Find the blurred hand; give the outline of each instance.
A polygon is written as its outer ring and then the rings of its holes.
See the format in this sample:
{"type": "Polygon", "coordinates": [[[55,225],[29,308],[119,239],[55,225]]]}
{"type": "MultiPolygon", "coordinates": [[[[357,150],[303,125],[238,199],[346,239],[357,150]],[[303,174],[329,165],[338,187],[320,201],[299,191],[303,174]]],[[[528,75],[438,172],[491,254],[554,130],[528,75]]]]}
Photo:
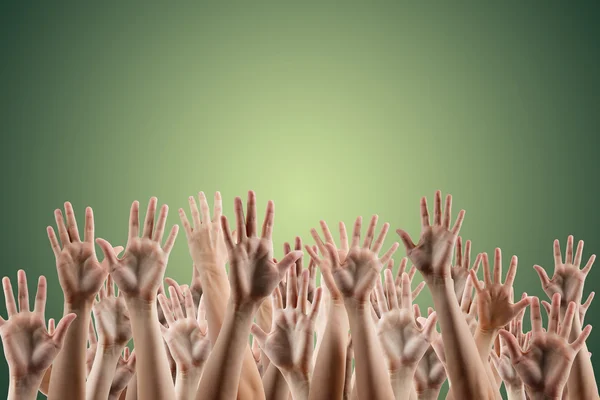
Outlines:
{"type": "Polygon", "coordinates": [[[115,374],[111,385],[109,398],[118,398],[119,394],[126,388],[135,372],[136,360],[135,352],[130,353],[129,348],[125,347],[123,351],[123,355],[119,358],[116,368],[115,374]]]}
{"type": "Polygon", "coordinates": [[[155,302],[159,287],[162,283],[169,256],[176,238],[178,229],[177,225],[173,226],[164,246],[161,247],[168,211],[168,205],[162,205],[158,220],[155,226],[155,214],[158,200],[154,197],[150,199],[141,238],[139,235],[139,204],[136,200],[132,205],[130,214],[128,242],[122,259],[118,259],[112,250],[112,246],[105,239],[96,239],[108,261],[110,273],[120,290],[124,295],[126,299],[133,298],[155,302]]]}
{"type": "Polygon", "coordinates": [[[132,337],[129,312],[126,306],[123,296],[116,296],[112,278],[110,274],[106,281],[106,286],[103,285],[99,292],[99,301],[95,303],[92,309],[96,325],[96,329],[100,346],[104,348],[109,348],[122,349],[129,341],[132,337]]]}
{"type": "MultiPolygon", "coordinates": [[[[466,283],[471,267],[470,263],[471,253],[471,241],[467,239],[465,248],[463,254],[462,242],[462,238],[459,236],[456,243],[455,256],[455,264],[451,269],[451,276],[454,282],[454,289],[458,301],[460,301],[465,288],[466,283]]],[[[479,263],[475,262],[472,268],[475,273],[478,273],[479,263]]]]}

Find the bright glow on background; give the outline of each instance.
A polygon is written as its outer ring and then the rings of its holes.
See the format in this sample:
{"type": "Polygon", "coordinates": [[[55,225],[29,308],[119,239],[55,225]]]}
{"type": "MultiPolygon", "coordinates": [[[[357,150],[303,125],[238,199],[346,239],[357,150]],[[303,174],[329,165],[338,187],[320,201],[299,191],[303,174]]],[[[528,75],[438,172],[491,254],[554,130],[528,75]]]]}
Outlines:
{"type": "MultiPolygon", "coordinates": [[[[262,209],[269,198],[276,202],[275,249],[299,235],[309,242],[309,230],[324,218],[333,228],[340,219],[349,224],[358,215],[380,214],[380,220],[419,233],[418,199],[439,189],[454,194],[455,215],[459,207],[468,210],[462,235],[473,240],[474,253],[502,247],[506,266],[512,253],[520,257],[515,290],[544,297],[532,265],[536,262],[552,270],[552,240],[572,234],[586,241],[585,257],[600,250],[597,207],[599,100],[599,7],[571,9],[569,5],[479,4],[467,7],[454,4],[300,5],[274,3],[182,6],[81,4],[61,7],[54,4],[2,6],[0,14],[0,104],[3,227],[1,231],[4,274],[16,280],[16,269],[26,268],[32,288],[39,273],[48,276],[49,285],[48,317],[60,317],[63,304],[45,227],[53,222],[53,210],[70,199],[81,221],[85,205],[95,208],[97,235],[121,245],[126,240],[128,207],[135,198],[145,203],[152,194],[171,207],[170,223],[178,223],[176,209],[187,205],[187,197],[203,189],[210,198],[215,190],[221,190],[230,216],[234,197],[254,188],[262,209]]],[[[167,274],[181,281],[190,280],[191,263],[182,231],[171,258],[167,274]]],[[[588,342],[591,353],[600,354],[599,333],[594,330],[588,342]]],[[[599,268],[589,275],[585,295],[598,287],[599,268]]],[[[600,324],[596,304],[587,315],[588,323],[600,324]]],[[[0,387],[8,387],[6,365],[0,367],[0,387]]],[[[422,308],[432,304],[425,292],[417,299],[422,308]]],[[[398,238],[389,236],[386,247],[398,238]]]]}

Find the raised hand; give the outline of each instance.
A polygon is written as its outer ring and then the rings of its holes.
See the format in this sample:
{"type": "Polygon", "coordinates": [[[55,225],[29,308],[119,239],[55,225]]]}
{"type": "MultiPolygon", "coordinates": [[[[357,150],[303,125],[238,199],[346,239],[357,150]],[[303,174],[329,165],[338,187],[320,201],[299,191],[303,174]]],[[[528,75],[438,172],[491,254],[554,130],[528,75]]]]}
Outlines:
{"type": "Polygon", "coordinates": [[[226,216],[221,217],[222,224],[228,255],[230,268],[229,277],[231,289],[231,300],[235,306],[249,306],[253,308],[257,307],[263,299],[271,294],[273,290],[280,282],[289,266],[303,255],[298,251],[289,252],[277,265],[273,260],[272,247],[272,231],[274,215],[274,205],[272,201],[268,203],[261,236],[257,235],[256,212],[256,202],[254,192],[249,192],[247,208],[248,216],[244,217],[242,200],[237,196],[234,206],[236,215],[237,232],[238,242],[234,243],[226,216]]]}
{"type": "Polygon", "coordinates": [[[430,315],[422,327],[417,325],[413,309],[409,277],[405,272],[402,276],[402,291],[399,303],[391,271],[385,270],[385,285],[387,296],[383,291],[383,287],[378,283],[376,292],[381,313],[381,318],[377,326],[378,335],[387,358],[389,371],[394,371],[401,367],[408,367],[414,370],[430,346],[437,319],[435,312],[430,315]]]}
{"type": "Polygon", "coordinates": [[[119,399],[119,397],[128,385],[132,378],[135,372],[136,360],[135,352],[130,352],[129,348],[125,347],[123,351],[123,355],[119,359],[109,393],[109,399],[114,400],[119,399]]]}
{"type": "Polygon", "coordinates": [[[5,357],[8,365],[11,382],[9,390],[9,399],[19,399],[34,398],[45,372],[51,365],[56,356],[62,347],[66,332],[76,316],[75,314],[68,314],[63,317],[52,334],[47,332],[44,316],[45,312],[47,284],[44,276],[40,276],[33,311],[30,311],[26,274],[23,270],[18,270],[18,311],[14,297],[10,279],[6,277],[2,280],[8,319],[0,318],[0,335],[3,345],[5,357]]]}
{"type": "Polygon", "coordinates": [[[497,330],[505,326],[524,309],[529,305],[529,298],[523,298],[517,303],[513,305],[513,284],[517,270],[517,256],[512,257],[507,275],[504,284],[502,284],[502,271],[501,250],[496,247],[494,259],[493,276],[491,272],[487,253],[483,253],[482,257],[484,268],[484,280],[485,286],[478,280],[474,270],[469,272],[477,293],[476,299],[478,308],[479,320],[479,330],[486,332],[497,330]]]}
{"type": "Polygon", "coordinates": [[[106,281],[106,286],[103,285],[99,292],[99,301],[94,304],[92,310],[96,324],[96,328],[98,335],[99,345],[104,348],[114,348],[119,351],[128,343],[132,336],[129,312],[126,306],[123,296],[116,296],[112,278],[110,274],[106,281]]]}
{"type": "Polygon", "coordinates": [[[544,292],[551,298],[556,293],[560,294],[562,301],[561,306],[563,314],[565,309],[570,302],[574,302],[578,305],[581,304],[585,279],[591,268],[595,260],[596,256],[592,255],[584,267],[580,269],[582,257],[584,242],[579,240],[574,259],[573,256],[573,237],[572,235],[567,238],[566,255],[563,263],[559,242],[558,239],[554,241],[554,263],[555,261],[554,273],[551,280],[543,267],[537,265],[533,265],[540,278],[544,292]]]}
{"type": "MultiPolygon", "coordinates": [[[[331,267],[331,274],[335,286],[345,299],[358,303],[364,303],[369,300],[370,294],[378,278],[383,265],[387,264],[398,247],[398,243],[394,243],[390,249],[380,258],[378,256],[388,231],[389,223],[384,225],[375,242],[373,241],[378,218],[375,214],[371,219],[364,242],[360,246],[360,233],[362,222],[362,217],[358,217],[354,226],[352,242],[346,257],[343,261],[339,258],[339,253],[332,243],[325,243],[329,264],[321,263],[320,267],[323,272],[323,276],[327,283],[326,265],[331,267]]],[[[318,265],[320,261],[313,253],[315,259],[318,265]]],[[[311,252],[307,246],[307,251],[311,252]]]]}
{"type": "MultiPolygon", "coordinates": [[[[414,374],[414,383],[417,393],[420,397],[426,397],[425,394],[431,394],[430,398],[436,398],[443,384],[447,378],[445,367],[439,356],[437,354],[432,344],[427,350],[418,364],[414,374]]],[[[443,345],[439,333],[434,329],[430,339],[432,343],[437,343],[443,352],[443,345]]],[[[421,317],[419,311],[418,315],[415,313],[417,325],[422,328],[428,320],[421,317]]],[[[429,317],[433,313],[433,309],[429,308],[429,317]]],[[[418,310],[418,305],[414,304],[414,311],[418,310]]]]}
{"type": "MultiPolygon", "coordinates": [[[[311,258],[308,266],[309,276],[308,297],[308,301],[312,303],[313,299],[314,293],[316,289],[316,264],[315,259],[311,258]]],[[[296,260],[296,276],[301,276],[302,272],[304,268],[303,263],[304,257],[301,257],[296,260]]],[[[296,236],[294,244],[294,251],[302,251],[303,246],[302,243],[302,239],[296,236]]],[[[284,255],[289,254],[292,250],[291,245],[285,241],[284,246],[284,255]]],[[[285,291],[282,291],[283,299],[285,303],[285,291]]],[[[280,284],[280,292],[282,288],[283,281],[280,284]]]]}
{"type": "Polygon", "coordinates": [[[317,289],[310,311],[307,310],[309,304],[308,300],[309,272],[306,270],[301,273],[299,294],[293,286],[292,280],[288,281],[285,309],[280,290],[276,288],[272,297],[274,313],[273,321],[270,333],[266,333],[255,323],[252,328],[252,332],[259,345],[269,359],[282,373],[292,389],[292,395],[296,398],[300,397],[293,389],[303,383],[308,385],[312,370],[312,364],[314,324],[321,301],[321,290],[317,289]]]}
{"type": "MultiPolygon", "coordinates": [[[[470,263],[471,253],[471,241],[467,240],[463,254],[462,242],[462,238],[459,236],[456,243],[455,258],[455,264],[451,269],[451,275],[454,282],[454,289],[456,294],[457,300],[461,300],[469,273],[471,267],[470,263]]],[[[475,273],[477,273],[480,263],[475,262],[472,268],[475,273]]]]}
{"type": "MultiPolygon", "coordinates": [[[[468,276],[462,296],[459,301],[459,305],[467,323],[470,331],[474,336],[478,325],[477,316],[477,301],[474,301],[473,296],[473,281],[471,277],[472,276],[468,276]]],[[[480,259],[480,254],[477,258],[480,259]]]]}
{"type": "Polygon", "coordinates": [[[61,210],[57,209],[54,213],[60,239],[60,245],[52,226],[47,228],[48,237],[56,259],[56,265],[60,284],[64,294],[66,303],[75,305],[86,304],[91,305],[108,272],[97,260],[94,244],[94,220],[92,208],[86,207],[85,220],[84,240],[81,241],[74,212],[71,203],[67,202],[64,204],[66,216],[66,226],[61,210]]]}
{"type": "MultiPolygon", "coordinates": [[[[504,338],[500,335],[500,353],[498,356],[494,350],[490,353],[492,361],[497,371],[509,392],[520,391],[524,390],[523,385],[523,381],[516,371],[511,362],[508,351],[508,347],[504,338]]],[[[520,350],[524,352],[528,351],[529,341],[531,334],[524,334],[522,330],[522,321],[524,314],[524,309],[517,317],[510,322],[508,331],[516,338],[520,350]]],[[[525,294],[523,298],[527,297],[525,294]]]]}
{"type": "Polygon", "coordinates": [[[574,358],[583,346],[591,331],[591,325],[587,326],[575,341],[569,344],[568,339],[577,306],[571,302],[566,309],[564,318],[559,330],[560,294],[556,293],[552,299],[552,306],[547,331],[542,330],[542,320],[540,310],[540,304],[538,298],[534,297],[531,302],[531,318],[532,332],[529,349],[525,352],[521,349],[517,340],[511,333],[505,330],[499,332],[506,342],[507,351],[513,366],[526,386],[536,395],[554,398],[561,398],[574,358]]]}
{"type": "Polygon", "coordinates": [[[189,204],[192,216],[193,226],[190,223],[183,209],[179,209],[179,215],[186,234],[190,254],[193,260],[195,268],[203,268],[206,264],[222,268],[225,264],[228,256],[224,240],[222,228],[220,219],[222,214],[222,201],[220,193],[216,192],[214,196],[214,209],[212,219],[209,206],[204,192],[199,192],[198,196],[200,204],[200,212],[193,196],[189,196],[189,204]]]}
{"type": "MultiPolygon", "coordinates": [[[[404,257],[401,260],[396,276],[395,281],[396,290],[398,298],[398,302],[402,301],[400,297],[402,294],[402,277],[405,271],[408,262],[408,258],[404,257]]],[[[427,284],[422,281],[417,286],[412,292],[411,294],[413,302],[427,284]]],[[[408,273],[409,283],[412,288],[412,281],[415,275],[416,271],[416,267],[412,265],[408,273]]],[[[387,268],[391,271],[393,270],[394,260],[390,259],[388,263],[387,268]]]]}
{"type": "Polygon", "coordinates": [[[136,200],[132,205],[130,214],[128,242],[122,258],[118,258],[112,251],[112,247],[105,239],[97,239],[97,243],[101,247],[108,262],[110,273],[122,293],[128,298],[135,298],[147,301],[155,301],[158,289],[162,282],[168,259],[177,235],[178,229],[177,225],[173,226],[164,246],[161,246],[168,212],[168,205],[162,205],[158,220],[155,225],[155,214],[158,200],[154,197],[150,199],[141,238],[139,234],[139,204],[136,200]]]}
{"type": "Polygon", "coordinates": [[[451,278],[451,257],[464,217],[465,211],[461,210],[452,229],[450,227],[452,199],[451,195],[447,195],[443,219],[442,217],[441,192],[436,191],[434,201],[434,224],[430,225],[429,214],[425,196],[421,200],[421,232],[419,241],[416,245],[405,230],[398,229],[397,232],[401,238],[406,248],[408,256],[427,281],[443,280],[451,278]]]}
{"type": "Polygon", "coordinates": [[[177,366],[177,371],[186,374],[190,374],[194,372],[198,372],[198,380],[201,371],[208,357],[210,350],[210,341],[207,336],[207,327],[203,311],[198,313],[197,318],[192,297],[189,291],[183,292],[185,312],[185,316],[179,297],[172,285],[169,289],[171,306],[165,296],[161,294],[158,298],[159,302],[167,321],[167,327],[162,327],[162,333],[177,366]]]}

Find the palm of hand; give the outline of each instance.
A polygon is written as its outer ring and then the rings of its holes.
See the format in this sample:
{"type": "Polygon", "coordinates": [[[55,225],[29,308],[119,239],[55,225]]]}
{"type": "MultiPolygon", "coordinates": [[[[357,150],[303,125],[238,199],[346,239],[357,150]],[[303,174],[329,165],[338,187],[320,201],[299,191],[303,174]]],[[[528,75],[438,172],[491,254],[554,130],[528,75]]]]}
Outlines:
{"type": "Polygon", "coordinates": [[[271,294],[273,290],[279,283],[281,279],[280,273],[276,265],[273,261],[271,246],[269,240],[263,238],[251,237],[233,248],[230,261],[231,269],[237,272],[229,274],[233,294],[239,299],[249,299],[256,300],[261,299],[271,294]]]}
{"type": "Polygon", "coordinates": [[[450,273],[451,251],[454,245],[455,235],[446,228],[440,225],[423,227],[419,243],[412,249],[406,252],[411,261],[424,276],[448,277],[450,273]]]}
{"type": "Polygon", "coordinates": [[[571,302],[575,302],[576,304],[580,304],[582,299],[584,282],[585,282],[585,273],[577,267],[571,264],[564,264],[560,263],[555,269],[554,275],[548,284],[543,289],[546,294],[551,298],[555,293],[559,293],[561,296],[561,304],[564,308],[571,302]]]}
{"type": "Polygon", "coordinates": [[[275,327],[267,337],[264,347],[264,352],[273,364],[282,370],[289,371],[298,371],[304,374],[309,374],[313,348],[313,329],[309,317],[295,309],[284,309],[275,316],[275,327]]]}
{"type": "Polygon", "coordinates": [[[519,386],[523,383],[520,377],[515,369],[512,364],[507,354],[501,354],[498,361],[497,369],[498,373],[506,385],[516,387],[514,386],[519,386]]]}
{"type": "Polygon", "coordinates": [[[417,391],[422,391],[428,389],[437,389],[442,386],[446,379],[446,371],[441,361],[440,361],[433,348],[430,346],[427,350],[419,363],[418,363],[414,378],[417,391]]]}
{"type": "Polygon", "coordinates": [[[106,271],[98,261],[96,257],[93,243],[85,242],[73,242],[65,245],[56,260],[58,274],[60,283],[63,290],[68,301],[90,298],[98,292],[106,275],[106,271]]]}
{"type": "Polygon", "coordinates": [[[378,325],[378,334],[390,363],[390,369],[396,369],[400,366],[413,366],[417,364],[430,346],[429,342],[422,334],[422,332],[415,323],[414,317],[410,311],[406,309],[396,309],[383,314],[382,318],[378,325]]]}
{"type": "Polygon", "coordinates": [[[183,371],[200,367],[205,363],[209,355],[210,345],[210,341],[205,332],[203,333],[197,321],[193,318],[186,318],[181,320],[178,320],[171,324],[165,334],[165,339],[175,362],[178,368],[183,371]]]}
{"type": "Polygon", "coordinates": [[[352,248],[348,253],[344,265],[338,268],[333,271],[333,276],[337,286],[342,294],[346,297],[354,298],[358,300],[362,299],[369,295],[381,268],[380,262],[376,254],[371,250],[367,248],[352,248]]]}
{"type": "Polygon", "coordinates": [[[110,394],[120,393],[126,388],[132,377],[135,372],[135,368],[128,363],[121,357],[118,362],[112,384],[111,383],[110,394]]]}
{"type": "Polygon", "coordinates": [[[121,297],[107,297],[94,305],[94,313],[96,320],[96,327],[98,334],[98,338],[103,345],[117,345],[121,347],[128,343],[132,336],[129,313],[125,304],[121,297]]]}
{"type": "Polygon", "coordinates": [[[30,312],[22,312],[12,317],[5,323],[0,331],[2,339],[6,359],[11,367],[11,374],[18,376],[28,376],[42,374],[52,363],[59,349],[46,330],[44,321],[40,316],[30,312]]]}
{"type": "Polygon", "coordinates": [[[516,315],[513,309],[513,305],[511,301],[509,288],[501,284],[494,283],[488,285],[482,292],[477,293],[477,302],[479,317],[479,325],[482,329],[487,330],[498,329],[508,324],[516,315]]]}
{"type": "Polygon", "coordinates": [[[167,253],[160,247],[160,243],[147,238],[139,238],[131,238],[123,257],[118,263],[111,273],[114,280],[121,291],[128,295],[137,295],[150,298],[155,295],[162,280],[168,259],[167,253]]]}
{"type": "Polygon", "coordinates": [[[523,354],[523,358],[513,366],[524,383],[536,391],[542,392],[548,395],[560,395],[560,393],[554,393],[563,388],[569,376],[571,363],[575,356],[574,350],[566,344],[564,339],[555,334],[548,333],[534,338],[531,343],[530,350],[523,354]]]}

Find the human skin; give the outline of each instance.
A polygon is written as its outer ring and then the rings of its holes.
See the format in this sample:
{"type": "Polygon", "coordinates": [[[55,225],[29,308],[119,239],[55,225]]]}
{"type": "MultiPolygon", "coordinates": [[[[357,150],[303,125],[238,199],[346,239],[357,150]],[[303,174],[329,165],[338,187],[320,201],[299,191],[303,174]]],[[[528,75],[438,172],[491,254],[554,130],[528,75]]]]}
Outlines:
{"type": "Polygon", "coordinates": [[[8,400],[31,400],[37,398],[37,393],[45,373],[57,356],[63,345],[68,330],[76,316],[75,314],[68,314],[63,317],[51,334],[46,329],[44,315],[45,309],[47,284],[44,276],[40,276],[35,301],[34,310],[30,311],[26,274],[23,270],[18,270],[18,311],[9,277],[4,277],[2,282],[5,298],[8,319],[0,318],[0,335],[4,349],[4,353],[9,369],[9,377],[8,400]]]}
{"type": "Polygon", "coordinates": [[[111,384],[108,399],[110,400],[125,399],[129,390],[134,390],[128,386],[132,379],[135,372],[136,360],[135,352],[130,352],[129,348],[125,347],[122,355],[119,359],[114,374],[113,380],[111,384]]]}
{"type": "MultiPolygon", "coordinates": [[[[225,216],[220,217],[230,266],[229,276],[230,295],[220,332],[208,360],[198,388],[197,399],[236,399],[240,377],[245,356],[245,349],[249,350],[248,337],[255,313],[264,299],[269,296],[282,279],[286,271],[303,253],[295,251],[289,253],[277,264],[273,262],[272,247],[272,235],[274,215],[274,205],[272,201],[268,202],[261,235],[258,237],[256,218],[256,201],[254,192],[250,191],[248,195],[247,208],[247,218],[244,217],[242,200],[238,197],[234,201],[237,231],[237,240],[235,244],[225,216]]],[[[258,370],[250,351],[252,367],[258,376],[258,370]]]]}
{"type": "MultiPolygon", "coordinates": [[[[190,255],[192,259],[202,285],[202,295],[205,299],[206,315],[209,337],[214,348],[222,326],[227,308],[230,289],[225,264],[228,258],[228,254],[224,239],[224,233],[221,225],[222,203],[220,192],[216,192],[214,198],[214,208],[212,217],[205,194],[200,191],[199,196],[200,209],[192,195],[188,198],[192,219],[191,225],[183,209],[179,209],[179,214],[186,236],[190,255]]],[[[243,365],[239,385],[239,398],[259,399],[265,397],[261,378],[252,355],[251,350],[248,345],[244,351],[243,365]]]]}
{"type": "Polygon", "coordinates": [[[441,192],[437,191],[434,198],[434,222],[431,226],[426,198],[421,198],[421,232],[419,241],[416,245],[404,230],[397,231],[405,245],[408,257],[422,274],[430,290],[441,329],[446,358],[447,371],[455,398],[470,398],[487,399],[495,397],[495,390],[490,385],[475,343],[457,300],[451,273],[451,257],[464,217],[464,209],[459,212],[456,223],[450,228],[452,197],[447,195],[443,218],[441,192]]]}
{"type": "MultiPolygon", "coordinates": [[[[94,244],[94,223],[93,212],[90,207],[86,208],[84,237],[83,242],[80,238],[72,204],[67,201],[64,205],[66,216],[66,224],[61,210],[55,210],[55,218],[60,240],[60,244],[52,227],[47,228],[48,237],[56,259],[56,266],[60,283],[64,296],[64,310],[63,315],[73,313],[78,316],[67,333],[65,345],[53,364],[48,396],[50,400],[67,398],[80,399],[85,398],[86,382],[86,345],[93,301],[108,273],[97,259],[94,244]]],[[[110,252],[114,251],[111,246],[110,252]]]]}
{"type": "Polygon", "coordinates": [[[157,307],[157,295],[159,287],[162,284],[170,252],[173,247],[178,229],[176,224],[171,230],[164,246],[162,244],[168,212],[168,206],[163,205],[160,210],[158,220],[154,221],[158,200],[154,197],[150,199],[141,236],[139,232],[139,202],[133,202],[130,212],[128,241],[122,258],[118,258],[111,250],[111,246],[105,239],[98,239],[97,242],[103,251],[108,263],[110,273],[124,298],[130,317],[137,358],[136,372],[139,398],[146,399],[175,399],[175,390],[160,328],[157,307]]]}

